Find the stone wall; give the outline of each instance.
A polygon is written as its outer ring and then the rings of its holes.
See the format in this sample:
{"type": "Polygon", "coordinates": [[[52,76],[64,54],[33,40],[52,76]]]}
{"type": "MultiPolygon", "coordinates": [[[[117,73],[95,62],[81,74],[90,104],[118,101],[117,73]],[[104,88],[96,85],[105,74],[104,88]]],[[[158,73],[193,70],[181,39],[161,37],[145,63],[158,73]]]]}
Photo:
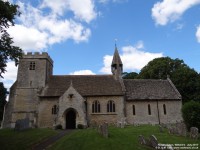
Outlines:
{"type": "Polygon", "coordinates": [[[95,122],[99,124],[105,122],[112,124],[117,123],[117,121],[122,120],[120,119],[124,117],[124,100],[123,96],[101,96],[97,97],[87,97],[87,112],[88,122],[89,124],[93,122],[95,122]],[[92,113],[92,103],[96,100],[98,100],[100,103],[100,113],[92,113]],[[107,104],[109,100],[113,100],[115,104],[115,112],[107,112],[107,104]]]}
{"type": "Polygon", "coordinates": [[[56,114],[52,114],[52,109],[54,105],[58,105],[58,98],[42,98],[40,101],[38,109],[38,127],[43,128],[48,127],[52,128],[55,122],[56,116],[57,118],[56,114]]]}
{"type": "Polygon", "coordinates": [[[59,99],[59,110],[58,119],[58,123],[62,125],[63,128],[67,127],[66,126],[66,115],[68,111],[73,109],[76,113],[76,128],[78,124],[81,124],[85,126],[86,128],[87,124],[86,115],[86,110],[85,99],[74,89],[72,85],[68,88],[68,89],[59,99]]]}
{"type": "Polygon", "coordinates": [[[179,123],[182,119],[181,115],[181,111],[182,101],[168,100],[170,101],[163,100],[157,101],[140,100],[136,101],[127,101],[126,104],[126,108],[127,122],[130,124],[159,124],[159,122],[162,123],[175,123],[178,121],[179,123]],[[151,110],[151,115],[148,114],[148,104],[150,104],[151,110]],[[163,105],[164,103],[166,107],[166,114],[164,114],[163,105]],[[135,105],[135,115],[133,115],[133,105],[135,105]]]}

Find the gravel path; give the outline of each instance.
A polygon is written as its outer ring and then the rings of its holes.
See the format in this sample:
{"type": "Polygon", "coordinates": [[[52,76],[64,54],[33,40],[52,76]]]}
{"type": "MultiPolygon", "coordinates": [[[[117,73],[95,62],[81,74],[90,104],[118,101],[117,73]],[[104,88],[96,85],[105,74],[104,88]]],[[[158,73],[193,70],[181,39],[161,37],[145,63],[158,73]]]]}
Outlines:
{"type": "Polygon", "coordinates": [[[64,130],[60,132],[56,135],[45,140],[38,144],[33,146],[32,149],[33,150],[44,150],[49,146],[51,145],[58,140],[67,134],[71,133],[73,130],[64,130]]]}

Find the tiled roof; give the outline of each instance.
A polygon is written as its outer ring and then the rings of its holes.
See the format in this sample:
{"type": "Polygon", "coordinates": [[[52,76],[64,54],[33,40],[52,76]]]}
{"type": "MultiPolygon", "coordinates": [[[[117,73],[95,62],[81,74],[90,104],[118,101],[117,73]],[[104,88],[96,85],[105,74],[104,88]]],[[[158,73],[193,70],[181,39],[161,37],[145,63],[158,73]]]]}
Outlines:
{"type": "Polygon", "coordinates": [[[51,76],[47,84],[43,90],[41,92],[40,96],[61,96],[69,87],[72,82],[74,88],[83,96],[97,96],[116,95],[123,95],[121,86],[119,81],[115,80],[113,76],[111,75],[62,75],[58,76],[51,76]]]}
{"type": "Polygon", "coordinates": [[[177,99],[181,100],[181,96],[171,81],[172,80],[166,79],[168,80],[161,80],[143,79],[125,79],[124,82],[126,90],[127,101],[128,100],[162,100],[170,100],[168,99],[177,100],[177,99]]]}

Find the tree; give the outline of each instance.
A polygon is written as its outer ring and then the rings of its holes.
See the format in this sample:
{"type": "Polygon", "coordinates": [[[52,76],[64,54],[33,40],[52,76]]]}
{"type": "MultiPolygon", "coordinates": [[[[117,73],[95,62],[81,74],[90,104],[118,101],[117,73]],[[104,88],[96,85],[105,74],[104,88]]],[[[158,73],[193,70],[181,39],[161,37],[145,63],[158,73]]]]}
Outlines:
{"type": "Polygon", "coordinates": [[[18,63],[20,57],[21,59],[22,54],[22,50],[18,47],[17,46],[13,46],[13,42],[14,43],[12,39],[8,33],[7,30],[10,26],[14,26],[14,20],[16,15],[20,16],[20,12],[18,10],[18,5],[10,4],[9,2],[5,2],[1,0],[0,1],[0,77],[3,78],[2,74],[5,73],[7,65],[8,60],[14,60],[16,66],[18,63]]]}
{"type": "Polygon", "coordinates": [[[6,94],[8,93],[2,82],[0,82],[0,123],[2,121],[3,117],[4,107],[6,103],[6,94]]]}
{"type": "Polygon", "coordinates": [[[182,108],[182,115],[185,123],[188,129],[190,129],[190,127],[198,127],[196,128],[200,129],[200,104],[199,102],[190,101],[190,102],[185,103],[182,108]]]}
{"type": "Polygon", "coordinates": [[[183,102],[186,102],[190,100],[200,100],[200,75],[193,69],[192,69],[183,62],[185,61],[178,59],[172,59],[168,57],[164,57],[160,58],[157,58],[151,61],[143,68],[142,69],[137,78],[148,79],[166,79],[168,75],[172,81],[175,85],[180,93],[181,93],[183,100],[183,102]]]}
{"type": "Polygon", "coordinates": [[[138,74],[139,73],[133,72],[129,72],[131,73],[124,72],[122,75],[123,79],[133,79],[137,78],[138,74]]]}

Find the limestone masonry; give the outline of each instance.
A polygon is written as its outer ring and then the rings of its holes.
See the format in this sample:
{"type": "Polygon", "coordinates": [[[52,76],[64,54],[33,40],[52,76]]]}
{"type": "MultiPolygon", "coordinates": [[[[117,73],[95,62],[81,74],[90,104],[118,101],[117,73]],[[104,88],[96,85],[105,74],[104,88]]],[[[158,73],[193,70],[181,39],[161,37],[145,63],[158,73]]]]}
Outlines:
{"type": "Polygon", "coordinates": [[[63,129],[77,128],[79,126],[85,127],[106,122],[109,124],[115,124],[123,119],[128,124],[147,124],[174,123],[182,120],[181,113],[182,99],[180,94],[169,78],[165,80],[160,80],[128,79],[122,79],[123,65],[117,49],[116,47],[111,66],[112,75],[53,75],[53,61],[47,53],[28,53],[20,59],[16,83],[11,86],[9,100],[5,107],[5,111],[2,125],[4,129],[5,127],[14,128],[17,120],[28,118],[30,127],[40,127],[38,128],[54,127],[57,125],[61,125],[63,129]]]}

